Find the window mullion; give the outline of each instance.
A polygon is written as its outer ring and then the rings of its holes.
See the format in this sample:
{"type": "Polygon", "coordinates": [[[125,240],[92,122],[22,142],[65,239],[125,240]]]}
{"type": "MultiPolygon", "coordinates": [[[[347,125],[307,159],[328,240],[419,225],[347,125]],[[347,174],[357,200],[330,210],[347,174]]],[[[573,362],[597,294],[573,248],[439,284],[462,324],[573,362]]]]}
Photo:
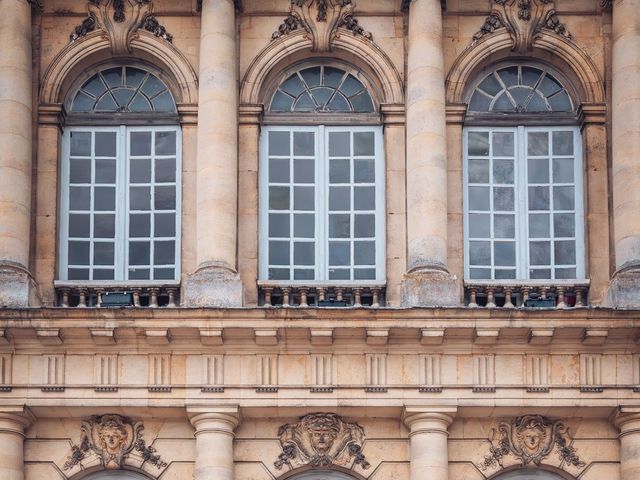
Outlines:
{"type": "Polygon", "coordinates": [[[128,235],[129,189],[128,154],[129,148],[129,131],[125,126],[121,126],[118,133],[119,137],[116,165],[117,167],[117,179],[116,192],[118,204],[116,210],[116,215],[115,264],[116,274],[115,278],[119,280],[127,280],[128,264],[128,235]]]}
{"type": "Polygon", "coordinates": [[[518,190],[519,205],[516,209],[516,214],[517,236],[516,241],[519,260],[518,258],[517,278],[529,279],[529,257],[528,253],[529,249],[528,224],[528,177],[527,172],[526,137],[527,131],[524,126],[519,126],[515,131],[517,159],[515,163],[517,171],[517,180],[516,187],[518,190]]]}
{"type": "Polygon", "coordinates": [[[328,133],[322,124],[316,128],[316,153],[315,163],[316,179],[315,183],[317,204],[315,210],[316,219],[315,217],[316,230],[315,234],[316,250],[318,257],[316,260],[316,280],[324,281],[328,280],[328,234],[326,226],[328,222],[328,174],[326,148],[326,144],[328,140],[328,133]]]}

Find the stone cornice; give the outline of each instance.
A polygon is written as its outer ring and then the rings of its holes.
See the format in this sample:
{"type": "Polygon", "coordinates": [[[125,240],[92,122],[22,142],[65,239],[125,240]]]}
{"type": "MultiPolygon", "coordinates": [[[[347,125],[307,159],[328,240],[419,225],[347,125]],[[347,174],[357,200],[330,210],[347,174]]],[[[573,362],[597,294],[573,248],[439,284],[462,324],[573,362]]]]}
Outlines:
{"type": "MultiPolygon", "coordinates": [[[[402,11],[408,12],[410,7],[412,0],[402,0],[401,8],[401,12],[402,11]]],[[[448,0],[440,0],[442,12],[446,11],[446,1],[448,0]]]]}
{"type": "MultiPolygon", "coordinates": [[[[243,1],[241,0],[232,0],[234,1],[234,5],[237,12],[242,12],[243,10],[243,1]]],[[[197,0],[196,8],[198,12],[201,12],[203,0],[197,0]]]]}

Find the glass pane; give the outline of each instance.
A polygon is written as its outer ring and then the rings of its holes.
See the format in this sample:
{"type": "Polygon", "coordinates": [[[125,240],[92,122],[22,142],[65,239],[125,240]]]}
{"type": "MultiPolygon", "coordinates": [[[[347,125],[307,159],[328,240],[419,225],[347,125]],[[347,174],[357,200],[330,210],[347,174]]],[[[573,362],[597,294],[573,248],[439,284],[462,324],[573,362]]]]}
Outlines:
{"type": "Polygon", "coordinates": [[[154,271],[154,279],[159,280],[174,280],[175,278],[175,269],[171,268],[155,268],[154,271]]]}
{"type": "Polygon", "coordinates": [[[528,183],[549,183],[549,162],[547,158],[543,159],[528,159],[528,183]]]}
{"type": "Polygon", "coordinates": [[[340,84],[345,74],[346,73],[342,70],[331,67],[324,67],[324,75],[323,84],[335,88],[337,88],[340,84]]]}
{"type": "Polygon", "coordinates": [[[563,89],[560,83],[555,80],[550,74],[546,74],[543,80],[539,83],[538,89],[546,95],[544,96],[550,96],[559,91],[563,89]]]}
{"type": "Polygon", "coordinates": [[[493,110],[501,112],[508,112],[515,111],[515,107],[512,102],[508,95],[504,92],[498,96],[494,102],[493,106],[493,110]]]}
{"type": "Polygon", "coordinates": [[[530,88],[520,87],[510,88],[509,92],[516,103],[518,111],[525,111],[526,109],[527,98],[531,92],[530,88]]]}
{"type": "Polygon", "coordinates": [[[375,153],[375,137],[373,132],[355,132],[353,140],[354,140],[354,155],[359,156],[373,156],[375,153]]]}
{"type": "Polygon", "coordinates": [[[297,265],[311,265],[311,266],[315,264],[315,250],[314,252],[315,242],[294,242],[294,264],[297,265]]]}
{"type": "Polygon", "coordinates": [[[130,187],[130,210],[150,210],[151,200],[151,191],[150,187],[130,187]]]}
{"type": "Polygon", "coordinates": [[[337,266],[346,266],[351,264],[350,242],[329,242],[329,264],[337,266]]]}
{"type": "Polygon", "coordinates": [[[293,74],[295,75],[290,76],[286,81],[281,84],[279,88],[283,91],[290,94],[291,96],[296,97],[305,90],[305,88],[302,82],[297,74],[293,74]]]}
{"type": "Polygon", "coordinates": [[[575,219],[573,213],[555,213],[554,216],[554,237],[575,237],[575,219]]]}
{"type": "Polygon", "coordinates": [[[110,242],[95,242],[94,245],[94,252],[93,265],[114,265],[114,244],[110,242]]]}
{"type": "Polygon", "coordinates": [[[489,187],[468,187],[469,195],[469,206],[471,210],[488,211],[490,206],[489,187]]]}
{"type": "Polygon", "coordinates": [[[375,241],[369,241],[365,242],[361,241],[354,242],[354,264],[359,265],[375,265],[375,241]]]}
{"type": "Polygon", "coordinates": [[[354,160],[354,183],[375,183],[375,160],[354,160]]]}
{"type": "Polygon", "coordinates": [[[348,98],[358,92],[362,91],[364,88],[363,84],[352,75],[350,73],[344,81],[340,89],[348,98]]]}
{"type": "Polygon", "coordinates": [[[129,106],[129,110],[133,112],[148,112],[152,111],[152,107],[148,100],[144,97],[142,93],[137,93],[134,97],[129,106]]]}
{"type": "Polygon", "coordinates": [[[166,89],[165,85],[157,78],[154,76],[150,75],[145,82],[142,88],[142,90],[147,96],[152,97],[156,95],[166,89]]]}
{"type": "Polygon", "coordinates": [[[369,269],[355,269],[354,272],[354,280],[375,280],[376,278],[376,270],[372,268],[367,268],[369,269]]]}
{"type": "Polygon", "coordinates": [[[315,273],[313,269],[295,269],[294,272],[294,280],[314,280],[315,278],[315,273]]]}
{"type": "Polygon", "coordinates": [[[311,214],[294,214],[294,236],[300,238],[314,238],[315,234],[315,215],[311,214]]]}
{"type": "Polygon", "coordinates": [[[494,242],[494,262],[496,266],[515,266],[515,242],[494,242]]]}
{"type": "Polygon", "coordinates": [[[304,80],[308,87],[320,86],[320,67],[311,67],[300,71],[300,74],[304,80]]]}
{"type": "Polygon", "coordinates": [[[145,156],[151,154],[151,132],[130,132],[130,154],[134,156],[145,156]]]}
{"type": "Polygon", "coordinates": [[[159,95],[152,100],[153,105],[155,110],[161,112],[175,112],[175,104],[173,98],[169,92],[167,91],[159,95]]]}
{"type": "Polygon", "coordinates": [[[68,235],[71,237],[75,237],[88,238],[90,235],[90,215],[70,214],[69,217],[69,224],[68,235]]]}
{"type": "Polygon", "coordinates": [[[110,93],[107,93],[98,101],[95,107],[95,110],[101,112],[114,112],[118,110],[119,106],[118,106],[110,93]]]}
{"type": "Polygon", "coordinates": [[[330,171],[329,173],[330,183],[350,183],[351,179],[350,174],[350,160],[330,160],[330,171]]]}
{"type": "Polygon", "coordinates": [[[563,91],[549,98],[548,99],[550,105],[553,111],[568,112],[572,111],[571,101],[566,91],[563,91]]]}
{"type": "Polygon", "coordinates": [[[102,81],[99,75],[95,75],[95,76],[88,80],[81,88],[83,90],[91,94],[95,97],[99,97],[99,96],[106,91],[106,87],[102,81]]]}
{"type": "Polygon", "coordinates": [[[99,159],[95,161],[95,182],[99,183],[116,184],[116,159],[99,159]]]}
{"type": "Polygon", "coordinates": [[[74,210],[90,210],[91,206],[91,187],[70,187],[69,209],[74,210]]]}
{"type": "Polygon", "coordinates": [[[501,184],[514,184],[514,164],[513,160],[493,160],[493,176],[494,183],[501,184]]]}
{"type": "Polygon", "coordinates": [[[290,261],[290,243],[287,241],[269,241],[269,264],[274,265],[289,265],[290,261]]]}
{"type": "Polygon", "coordinates": [[[329,132],[329,155],[332,157],[342,157],[351,155],[350,146],[350,132],[329,132]]]}
{"type": "Polygon", "coordinates": [[[492,96],[494,96],[503,89],[502,85],[496,80],[493,74],[489,74],[479,85],[478,88],[482,89],[485,92],[492,96]]]}
{"type": "Polygon", "coordinates": [[[550,279],[551,277],[551,270],[549,269],[530,269],[530,278],[533,279],[550,279]]]}
{"type": "Polygon", "coordinates": [[[273,97],[270,108],[271,111],[280,112],[287,112],[291,111],[294,98],[280,91],[276,91],[273,97]]]}
{"type": "Polygon", "coordinates": [[[176,237],[176,213],[156,213],[154,216],[154,233],[155,237],[176,237]]]}
{"type": "Polygon", "coordinates": [[[101,72],[101,74],[110,88],[118,87],[123,85],[122,71],[122,67],[116,67],[101,72]]]}
{"type": "Polygon", "coordinates": [[[129,111],[128,106],[134,95],[136,92],[130,89],[121,88],[121,89],[112,90],[112,94],[115,98],[119,108],[119,111],[129,111]]]}
{"type": "Polygon", "coordinates": [[[471,156],[489,156],[489,132],[476,132],[472,131],[468,133],[468,154],[471,156]]]}
{"type": "Polygon", "coordinates": [[[550,238],[550,231],[549,214],[529,214],[529,238],[550,238]]]}
{"type": "Polygon", "coordinates": [[[366,113],[367,112],[373,112],[374,108],[372,100],[368,92],[364,91],[359,94],[350,98],[351,103],[353,107],[354,111],[366,113]]]}
{"type": "Polygon", "coordinates": [[[562,187],[553,187],[554,202],[553,200],[554,209],[559,210],[574,210],[574,186],[564,186],[562,187]]]}
{"type": "Polygon", "coordinates": [[[129,265],[148,265],[150,262],[150,242],[129,242],[129,265]]]}
{"type": "Polygon", "coordinates": [[[294,132],[294,155],[299,156],[313,156],[315,153],[315,148],[314,144],[315,136],[313,132],[294,132]]]}
{"type": "Polygon", "coordinates": [[[154,265],[167,265],[175,263],[175,241],[155,241],[154,244],[154,265]]]}
{"type": "Polygon", "coordinates": [[[269,237],[284,238],[288,238],[290,234],[290,218],[288,214],[279,214],[269,213],[269,237]]]}
{"type": "Polygon", "coordinates": [[[269,158],[269,183],[289,183],[290,179],[289,159],[283,159],[269,158]]]}
{"type": "Polygon", "coordinates": [[[115,214],[96,214],[94,217],[94,237],[99,238],[108,238],[112,239],[115,238],[115,214]]]}
{"type": "Polygon", "coordinates": [[[71,265],[90,265],[90,242],[70,241],[68,243],[68,263],[71,265]]]}
{"type": "Polygon", "coordinates": [[[95,187],[94,194],[95,194],[94,203],[94,210],[99,211],[115,211],[115,187],[95,187]]]}
{"type": "Polygon", "coordinates": [[[469,227],[469,237],[474,238],[490,238],[490,214],[477,214],[473,213],[468,215],[469,227]]]}
{"type": "Polygon", "coordinates": [[[91,156],[91,132],[70,132],[70,156],[91,156]]]}
{"type": "Polygon", "coordinates": [[[336,93],[334,97],[330,101],[327,108],[331,111],[345,112],[349,112],[351,109],[350,105],[344,96],[340,93],[336,93]]]}
{"type": "Polygon", "coordinates": [[[546,187],[529,187],[528,192],[528,197],[529,210],[549,210],[550,203],[549,200],[549,188],[545,186],[546,187]]]}
{"type": "Polygon", "coordinates": [[[350,187],[330,187],[329,192],[329,210],[334,211],[340,211],[351,210],[350,193],[350,187]]]}
{"type": "Polygon", "coordinates": [[[329,238],[349,238],[351,235],[351,214],[330,214],[329,217],[329,238]]]}
{"type": "Polygon", "coordinates": [[[513,211],[515,207],[514,189],[511,187],[494,187],[493,194],[494,210],[499,211],[513,211]]]}
{"type": "Polygon", "coordinates": [[[92,110],[95,104],[95,99],[87,94],[80,91],[75,97],[72,106],[71,110],[74,112],[88,112],[92,110]]]}
{"type": "Polygon", "coordinates": [[[294,189],[294,210],[305,210],[310,211],[314,210],[314,195],[315,187],[303,187],[296,186],[294,189]]]}
{"type": "Polygon", "coordinates": [[[514,154],[514,136],[512,132],[493,132],[493,156],[505,156],[512,157],[514,154]]]}
{"type": "Polygon", "coordinates": [[[540,242],[530,242],[529,246],[530,250],[530,265],[549,265],[551,262],[550,245],[550,241],[540,242]]]}
{"type": "Polygon", "coordinates": [[[348,269],[343,269],[331,268],[333,269],[329,269],[329,280],[350,280],[350,270],[348,269]]]}
{"type": "Polygon", "coordinates": [[[469,241],[469,263],[473,265],[491,265],[491,242],[485,241],[469,241]]]}
{"type": "Polygon", "coordinates": [[[559,265],[567,265],[576,264],[575,240],[562,240],[560,241],[554,241],[554,253],[555,263],[559,265]]]}
{"type": "Polygon", "coordinates": [[[154,208],[157,210],[175,210],[176,206],[176,197],[175,186],[156,186],[154,190],[154,208]]]}
{"type": "Polygon", "coordinates": [[[364,214],[360,215],[354,215],[354,236],[357,238],[370,238],[375,236],[375,215],[371,214],[364,214]]]}
{"type": "Polygon", "coordinates": [[[174,158],[167,158],[163,159],[155,159],[155,182],[161,183],[166,182],[172,183],[176,181],[176,162],[174,158]]]}
{"type": "Polygon", "coordinates": [[[329,100],[334,91],[333,89],[325,87],[319,87],[311,90],[311,94],[312,94],[317,104],[324,109],[325,105],[329,100]]]}
{"type": "Polygon", "coordinates": [[[126,75],[125,84],[131,88],[135,88],[139,87],[142,81],[146,75],[145,71],[136,68],[130,67],[125,68],[125,77],[126,75]]]}
{"type": "Polygon", "coordinates": [[[150,221],[151,216],[148,214],[136,214],[134,215],[130,215],[129,234],[130,237],[150,237],[151,232],[150,221]]]}
{"type": "Polygon", "coordinates": [[[268,274],[270,280],[289,280],[290,278],[290,272],[288,268],[269,268],[268,274]]]}
{"type": "Polygon", "coordinates": [[[573,131],[556,131],[552,133],[552,149],[554,155],[573,155],[573,131]]]}
{"type": "Polygon", "coordinates": [[[490,161],[487,159],[469,159],[468,164],[468,179],[469,183],[489,183],[489,169],[490,161]]]}
{"type": "Polygon", "coordinates": [[[536,68],[529,67],[523,66],[521,70],[522,76],[522,84],[532,87],[536,85],[542,74],[542,71],[536,68]]]}
{"type": "Polygon", "coordinates": [[[136,268],[130,268],[129,271],[129,279],[132,280],[149,280],[150,278],[150,269],[136,268]]]}
{"type": "Polygon", "coordinates": [[[553,159],[553,181],[556,183],[573,183],[574,179],[574,164],[573,159],[553,159]]]}
{"type": "Polygon", "coordinates": [[[96,280],[113,280],[114,278],[114,270],[112,269],[104,269],[100,268],[102,269],[94,269],[93,274],[93,279],[96,280]]]}
{"type": "Polygon", "coordinates": [[[491,279],[491,270],[489,269],[477,268],[471,268],[470,271],[470,278],[473,279],[491,279]]]}
{"type": "Polygon", "coordinates": [[[300,112],[315,112],[317,108],[316,104],[308,93],[303,93],[296,101],[293,110],[300,112]]]}
{"type": "Polygon", "coordinates": [[[475,91],[470,100],[469,105],[469,111],[480,112],[484,112],[489,111],[490,105],[492,98],[483,94],[479,91],[475,91]]]}
{"type": "Polygon", "coordinates": [[[511,66],[499,70],[497,73],[506,87],[514,86],[518,84],[518,66],[511,66]]]}
{"type": "Polygon", "coordinates": [[[72,268],[68,269],[68,279],[71,280],[89,280],[89,270],[87,269],[83,269],[72,268]]]}
{"type": "Polygon", "coordinates": [[[516,277],[516,270],[514,269],[496,269],[495,272],[495,278],[498,279],[515,279],[516,277]]]}
{"type": "Polygon", "coordinates": [[[290,155],[290,132],[273,131],[269,131],[269,155],[288,156],[290,155]]]}
{"type": "Polygon", "coordinates": [[[354,187],[354,210],[375,210],[375,187],[354,187]]]}
{"type": "Polygon", "coordinates": [[[90,159],[75,159],[71,158],[70,161],[70,183],[76,183],[74,184],[83,183],[87,184],[91,182],[91,169],[92,163],[90,159]]]}
{"type": "Polygon", "coordinates": [[[314,160],[305,160],[296,159],[294,162],[294,182],[299,183],[314,183],[314,160]]]}
{"type": "Polygon", "coordinates": [[[161,132],[155,132],[155,151],[156,155],[176,155],[176,131],[163,131],[161,132]]]}
{"type": "Polygon", "coordinates": [[[130,159],[130,183],[151,183],[151,159],[130,159]]]}
{"type": "Polygon", "coordinates": [[[275,187],[271,186],[273,187],[269,187],[269,208],[273,210],[288,210],[290,198],[289,187],[283,187],[281,186],[275,187]]]}
{"type": "Polygon", "coordinates": [[[495,214],[494,217],[494,238],[515,238],[515,215],[503,215],[495,214]]]}
{"type": "Polygon", "coordinates": [[[116,132],[95,132],[95,156],[101,156],[116,157],[116,132]]]}
{"type": "Polygon", "coordinates": [[[574,268],[556,268],[555,271],[555,278],[558,279],[575,279],[577,278],[576,269],[574,268]]]}
{"type": "Polygon", "coordinates": [[[541,156],[548,155],[548,132],[528,132],[528,155],[536,156],[540,155],[541,156]]]}

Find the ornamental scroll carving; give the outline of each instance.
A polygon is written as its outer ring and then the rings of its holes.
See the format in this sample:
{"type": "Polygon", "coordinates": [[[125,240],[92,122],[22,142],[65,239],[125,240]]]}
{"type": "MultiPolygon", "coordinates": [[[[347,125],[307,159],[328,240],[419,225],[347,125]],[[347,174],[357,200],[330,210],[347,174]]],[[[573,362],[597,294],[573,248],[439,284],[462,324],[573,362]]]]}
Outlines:
{"type": "Polygon", "coordinates": [[[117,54],[124,54],[131,53],[130,43],[138,30],[143,29],[168,42],[172,42],[173,36],[159,22],[153,14],[153,5],[152,0],[88,0],[89,15],[74,30],[70,36],[70,41],[73,42],[95,30],[103,30],[111,43],[112,53],[117,54]]]}
{"type": "Polygon", "coordinates": [[[538,415],[526,415],[507,421],[500,422],[497,428],[491,430],[489,441],[490,445],[489,453],[478,466],[483,471],[497,467],[504,468],[503,458],[511,454],[521,461],[523,467],[531,464],[538,465],[555,450],[560,460],[560,467],[567,465],[575,467],[582,467],[586,464],[580,459],[573,445],[573,438],[570,428],[561,420],[554,420],[538,415]]]}
{"type": "Polygon", "coordinates": [[[154,465],[159,469],[166,467],[167,463],[162,460],[153,447],[147,446],[143,438],[144,428],[142,422],[133,423],[129,419],[116,415],[93,416],[81,424],[81,440],[79,445],[73,445],[71,454],[64,465],[64,470],[69,470],[80,463],[92,454],[98,455],[105,469],[119,469],[123,467],[126,459],[132,452],[136,452],[144,462],[154,465]]]}
{"type": "Polygon", "coordinates": [[[278,434],[282,448],[282,452],[274,464],[279,471],[285,464],[291,469],[306,465],[318,467],[326,467],[334,465],[353,469],[356,465],[360,465],[363,469],[368,469],[370,465],[362,452],[362,444],[365,436],[363,428],[357,424],[345,422],[337,414],[321,413],[305,415],[296,424],[285,424],[279,428],[278,434]]]}
{"type": "Polygon", "coordinates": [[[372,40],[372,34],[364,29],[354,15],[355,4],[350,0],[291,0],[289,15],[284,20],[272,36],[272,40],[278,39],[295,31],[302,30],[308,34],[313,44],[312,50],[322,52],[331,50],[331,42],[343,31],[372,40]]]}
{"type": "Polygon", "coordinates": [[[560,35],[568,40],[572,38],[565,25],[561,23],[556,12],[553,0],[493,0],[493,8],[480,29],[473,37],[474,44],[485,36],[489,35],[502,28],[509,32],[513,40],[513,51],[524,52],[530,49],[535,38],[544,30],[560,35]]]}

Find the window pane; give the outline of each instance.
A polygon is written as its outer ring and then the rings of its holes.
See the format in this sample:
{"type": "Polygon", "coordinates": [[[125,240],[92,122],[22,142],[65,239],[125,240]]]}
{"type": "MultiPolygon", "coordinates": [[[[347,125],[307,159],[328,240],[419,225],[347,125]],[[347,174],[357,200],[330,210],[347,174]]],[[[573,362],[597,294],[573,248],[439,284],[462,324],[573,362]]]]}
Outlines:
{"type": "Polygon", "coordinates": [[[278,214],[271,213],[269,216],[269,236],[278,238],[288,238],[290,234],[290,229],[289,224],[290,222],[288,214],[278,214]]]}
{"type": "Polygon", "coordinates": [[[91,206],[91,187],[70,187],[69,209],[74,210],[90,210],[91,206]]]}
{"type": "Polygon", "coordinates": [[[294,162],[294,182],[299,183],[314,183],[314,160],[307,160],[296,159],[294,162]]]}
{"type": "Polygon", "coordinates": [[[573,155],[573,131],[556,131],[552,133],[553,155],[573,155]]]}
{"type": "Polygon", "coordinates": [[[530,250],[530,265],[549,265],[551,262],[550,246],[550,242],[546,241],[547,242],[530,242],[529,246],[530,250]]]}
{"type": "Polygon", "coordinates": [[[155,155],[176,155],[176,131],[164,131],[162,132],[155,132],[155,155]]]}
{"type": "Polygon", "coordinates": [[[94,245],[94,252],[93,265],[114,265],[114,244],[110,242],[95,242],[94,245]]]}
{"type": "Polygon", "coordinates": [[[116,157],[116,132],[95,132],[95,155],[99,156],[116,157]]]}
{"type": "Polygon", "coordinates": [[[269,187],[269,208],[273,210],[288,210],[290,198],[289,187],[269,187]]]}
{"type": "Polygon", "coordinates": [[[496,269],[495,272],[495,279],[515,279],[516,277],[516,270],[514,269],[496,269]]]}
{"type": "Polygon", "coordinates": [[[154,216],[154,233],[155,237],[176,237],[176,213],[156,213],[154,216]]]}
{"type": "Polygon", "coordinates": [[[98,269],[94,269],[93,274],[93,280],[112,280],[115,278],[114,275],[114,270],[112,269],[105,269],[102,268],[98,269]]]}
{"type": "Polygon", "coordinates": [[[490,218],[491,218],[489,214],[477,214],[473,213],[468,215],[469,227],[469,237],[474,238],[490,238],[490,218]]]}
{"type": "Polygon", "coordinates": [[[493,179],[494,183],[501,184],[514,184],[514,164],[513,160],[493,160],[493,179]]]}
{"type": "Polygon", "coordinates": [[[491,265],[491,242],[479,241],[470,241],[469,244],[469,263],[475,265],[491,265]]]}
{"type": "Polygon", "coordinates": [[[479,268],[470,268],[470,278],[473,279],[491,279],[491,269],[479,268]]]}
{"type": "Polygon", "coordinates": [[[549,163],[548,159],[528,159],[528,183],[549,183],[549,163]]]}
{"type": "Polygon", "coordinates": [[[130,162],[130,183],[151,183],[151,159],[131,159],[130,162]]]}
{"type": "Polygon", "coordinates": [[[290,272],[288,268],[269,268],[268,272],[269,278],[269,280],[289,280],[290,278],[290,272]]]}
{"type": "Polygon", "coordinates": [[[94,209],[98,211],[115,211],[115,187],[95,187],[94,193],[95,197],[94,202],[94,209]]]}
{"type": "Polygon", "coordinates": [[[355,210],[375,210],[375,187],[354,187],[354,206],[355,210]]]}
{"type": "Polygon", "coordinates": [[[69,228],[68,233],[70,237],[82,237],[86,238],[90,236],[90,215],[70,214],[69,217],[69,228]]]}
{"type": "Polygon", "coordinates": [[[130,268],[129,271],[129,279],[132,280],[149,280],[150,278],[150,269],[146,268],[130,268]]]}
{"type": "Polygon", "coordinates": [[[175,111],[175,106],[171,94],[167,91],[166,91],[160,95],[159,95],[152,100],[153,105],[156,111],[163,112],[171,112],[175,111]]]}
{"type": "Polygon", "coordinates": [[[99,183],[116,184],[116,159],[97,159],[95,162],[95,182],[99,183]]]}
{"type": "Polygon", "coordinates": [[[576,279],[577,277],[575,268],[556,268],[555,271],[555,278],[558,279],[576,279]]]}
{"type": "Polygon", "coordinates": [[[151,154],[151,132],[131,132],[130,137],[130,154],[136,156],[143,156],[151,154]]]}
{"type": "Polygon", "coordinates": [[[154,202],[156,210],[174,210],[176,207],[176,203],[175,186],[156,186],[154,193],[155,197],[154,202]]]}
{"type": "Polygon", "coordinates": [[[468,137],[468,154],[471,156],[489,156],[489,132],[469,132],[468,137]]]}
{"type": "Polygon", "coordinates": [[[354,160],[354,183],[375,183],[375,160],[354,160]]]}
{"type": "Polygon", "coordinates": [[[289,159],[280,159],[271,158],[269,161],[269,183],[289,183],[290,179],[289,159]]]}
{"type": "Polygon", "coordinates": [[[351,220],[350,222],[351,214],[333,214],[329,216],[329,238],[350,238],[351,234],[351,220]]]}
{"type": "Polygon", "coordinates": [[[99,238],[115,238],[115,214],[96,214],[94,217],[94,237],[99,238]]]}
{"type": "Polygon", "coordinates": [[[375,265],[375,242],[371,241],[358,241],[354,243],[354,265],[375,265]]]}
{"type": "Polygon", "coordinates": [[[556,183],[573,183],[574,179],[574,164],[573,159],[553,159],[553,181],[556,183]]]}
{"type": "Polygon", "coordinates": [[[171,268],[155,268],[154,271],[154,279],[159,280],[171,280],[175,279],[175,269],[171,268]]]}
{"type": "Polygon", "coordinates": [[[496,211],[513,211],[515,207],[514,189],[511,187],[494,187],[493,193],[494,209],[496,211]]]}
{"type": "Polygon", "coordinates": [[[350,160],[330,160],[330,172],[329,177],[331,183],[350,183],[351,179],[350,174],[350,160]]]}
{"type": "Polygon", "coordinates": [[[305,210],[310,211],[314,210],[314,187],[299,187],[297,185],[294,189],[294,210],[305,210]]]}
{"type": "Polygon", "coordinates": [[[376,270],[373,268],[369,268],[367,269],[354,269],[354,280],[375,280],[376,278],[376,270]]]}
{"type": "Polygon", "coordinates": [[[315,253],[314,249],[315,243],[313,242],[294,242],[294,265],[314,265],[315,261],[315,253]]]}
{"type": "Polygon", "coordinates": [[[375,138],[373,132],[355,132],[353,140],[354,140],[354,156],[373,156],[375,153],[375,138]]]}
{"type": "Polygon", "coordinates": [[[528,155],[537,156],[544,156],[548,155],[548,132],[528,132],[528,155]]]}
{"type": "Polygon", "coordinates": [[[357,238],[375,237],[375,215],[371,214],[364,214],[362,215],[354,215],[354,236],[357,238]]]}
{"type": "Polygon", "coordinates": [[[174,158],[168,158],[164,159],[155,159],[155,182],[162,183],[172,183],[176,181],[176,162],[174,158]]]}
{"type": "Polygon", "coordinates": [[[150,261],[150,242],[129,242],[129,265],[149,265],[150,261]]]}
{"type": "Polygon", "coordinates": [[[290,261],[290,243],[287,241],[269,241],[269,264],[274,265],[289,265],[290,261]]]}
{"type": "Polygon", "coordinates": [[[89,280],[89,270],[87,269],[83,269],[72,268],[68,269],[68,279],[71,280],[89,280]]]}
{"type": "Polygon", "coordinates": [[[91,159],[70,159],[70,183],[91,183],[91,159]]]}
{"type": "Polygon", "coordinates": [[[130,187],[130,210],[150,210],[151,192],[150,187],[130,187]]]}
{"type": "Polygon", "coordinates": [[[90,265],[90,242],[69,241],[68,246],[68,263],[71,265],[90,265]]]}
{"type": "Polygon", "coordinates": [[[495,265],[500,266],[515,266],[515,242],[495,242],[494,245],[494,261],[495,265]]]}
{"type": "Polygon", "coordinates": [[[576,263],[575,240],[564,240],[560,241],[554,241],[554,249],[555,263],[561,265],[571,265],[576,263]]]}
{"type": "Polygon", "coordinates": [[[294,280],[314,280],[315,278],[315,271],[312,269],[295,269],[294,272],[294,280]]]}
{"type": "Polygon", "coordinates": [[[489,167],[490,163],[488,159],[470,159],[468,162],[468,173],[469,183],[489,183],[489,167]]]}
{"type": "Polygon", "coordinates": [[[332,157],[345,157],[351,155],[350,144],[350,132],[329,132],[329,155],[332,157]]]}
{"type": "Polygon", "coordinates": [[[273,131],[269,131],[269,155],[288,156],[290,155],[290,132],[273,131]]]}
{"type": "Polygon", "coordinates": [[[329,192],[329,210],[334,211],[343,211],[351,209],[350,195],[351,187],[330,187],[329,192]]]}
{"type": "Polygon", "coordinates": [[[529,214],[529,238],[550,238],[550,231],[549,214],[529,214]]]}
{"type": "Polygon", "coordinates": [[[294,214],[294,236],[298,238],[314,238],[315,234],[315,215],[311,214],[294,214]]]}
{"type": "Polygon", "coordinates": [[[313,132],[294,132],[294,156],[313,156],[315,153],[315,147],[314,143],[315,135],[313,132]]]}
{"type": "Polygon", "coordinates": [[[530,210],[549,210],[550,205],[549,198],[549,187],[529,187],[528,192],[528,202],[530,210]]]}
{"type": "Polygon", "coordinates": [[[329,269],[329,280],[350,280],[350,269],[340,269],[334,268],[336,269],[329,269]]]}
{"type": "Polygon", "coordinates": [[[350,242],[329,242],[329,264],[337,266],[347,266],[351,264],[350,242]]]}
{"type": "Polygon", "coordinates": [[[497,238],[515,238],[515,215],[503,215],[495,214],[494,217],[494,236],[497,238]]]}
{"type": "Polygon", "coordinates": [[[553,190],[554,199],[553,203],[556,210],[573,210],[575,205],[574,202],[574,187],[570,186],[563,186],[561,187],[554,187],[553,190]]]}
{"type": "Polygon", "coordinates": [[[70,132],[70,156],[91,156],[91,132],[70,132]]]}
{"type": "Polygon", "coordinates": [[[575,234],[575,219],[573,213],[555,213],[554,216],[554,237],[573,237],[575,234]]]}
{"type": "Polygon", "coordinates": [[[129,236],[132,237],[150,237],[151,232],[150,221],[151,216],[148,214],[136,214],[134,215],[130,215],[129,236]]]}
{"type": "Polygon", "coordinates": [[[484,211],[488,211],[490,206],[489,187],[469,187],[469,205],[471,210],[484,211]]]}
{"type": "Polygon", "coordinates": [[[533,279],[541,279],[545,280],[547,279],[551,279],[551,270],[549,269],[530,269],[530,278],[533,279]]]}
{"type": "Polygon", "coordinates": [[[166,265],[175,263],[175,241],[155,241],[154,244],[154,265],[166,265]]]}

